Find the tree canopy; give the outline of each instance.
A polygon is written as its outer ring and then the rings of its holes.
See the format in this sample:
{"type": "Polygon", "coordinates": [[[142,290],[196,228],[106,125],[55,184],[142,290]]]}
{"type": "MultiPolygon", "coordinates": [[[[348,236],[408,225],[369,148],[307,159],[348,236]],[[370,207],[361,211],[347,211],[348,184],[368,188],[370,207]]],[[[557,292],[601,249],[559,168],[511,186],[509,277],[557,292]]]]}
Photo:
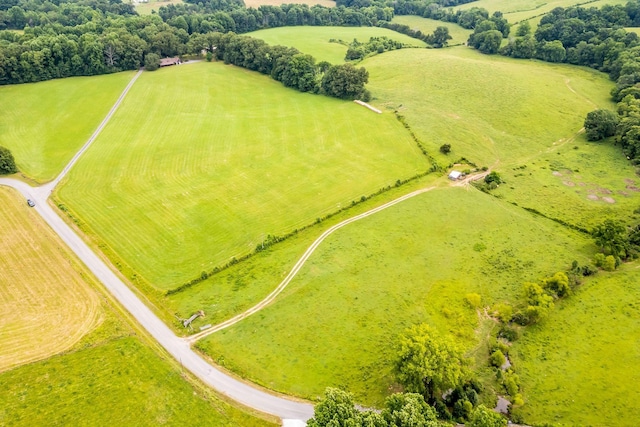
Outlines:
{"type": "Polygon", "coordinates": [[[18,169],[15,163],[15,160],[10,150],[4,147],[0,146],[0,174],[10,174],[18,172],[18,169]]]}
{"type": "Polygon", "coordinates": [[[412,326],[401,339],[395,364],[395,368],[399,381],[408,391],[419,393],[429,399],[436,397],[448,389],[455,388],[463,383],[466,377],[465,360],[462,352],[451,339],[439,335],[433,328],[426,324],[412,326]]]}

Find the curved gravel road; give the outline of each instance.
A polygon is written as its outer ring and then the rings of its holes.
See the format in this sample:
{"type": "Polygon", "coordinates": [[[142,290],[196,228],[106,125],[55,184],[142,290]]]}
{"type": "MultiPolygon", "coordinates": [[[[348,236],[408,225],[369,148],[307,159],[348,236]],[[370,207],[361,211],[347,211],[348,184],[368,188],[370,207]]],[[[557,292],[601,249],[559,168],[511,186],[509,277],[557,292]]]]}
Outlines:
{"type": "MultiPolygon", "coordinates": [[[[225,328],[260,310],[273,301],[280,292],[285,288],[324,239],[342,227],[408,199],[431,190],[436,187],[430,187],[413,192],[364,213],[348,219],[326,230],[305,252],[282,283],[261,302],[247,311],[201,334],[197,334],[186,339],[179,338],[163,323],[60,217],[57,213],[47,202],[50,193],[96,138],[115,112],[131,87],[140,75],[140,70],[131,80],[105,118],[90,138],[72,159],[54,181],[39,187],[32,187],[21,181],[8,178],[0,178],[0,184],[17,189],[25,198],[34,200],[36,204],[34,208],[76,255],[131,314],[182,366],[219,392],[240,403],[254,409],[282,418],[285,425],[297,426],[306,425],[305,421],[313,416],[313,404],[297,401],[269,393],[234,378],[211,365],[191,349],[190,342],[225,328]]],[[[485,174],[477,175],[455,185],[467,183],[471,179],[480,179],[485,174]]]]}
{"type": "Polygon", "coordinates": [[[313,416],[313,406],[309,403],[292,400],[269,393],[234,378],[209,364],[198,354],[191,349],[189,342],[176,336],[129,288],[60,217],[57,213],[47,202],[50,193],[96,138],[112,116],[141,72],[140,70],[131,80],[105,118],[89,139],[54,181],[39,187],[32,187],[21,181],[8,178],[0,178],[0,185],[11,187],[17,190],[27,199],[31,199],[36,203],[34,208],[96,277],[134,317],[160,344],[169,353],[187,369],[204,382],[222,394],[250,408],[282,418],[286,425],[305,425],[305,421],[313,416]]]}

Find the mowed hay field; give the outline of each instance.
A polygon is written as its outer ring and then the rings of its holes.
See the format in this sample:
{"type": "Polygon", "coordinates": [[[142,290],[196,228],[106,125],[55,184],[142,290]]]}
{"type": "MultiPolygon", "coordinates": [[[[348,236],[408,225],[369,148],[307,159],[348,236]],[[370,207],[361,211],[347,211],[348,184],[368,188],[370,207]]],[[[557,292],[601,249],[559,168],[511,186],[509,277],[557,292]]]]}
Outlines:
{"type": "Polygon", "coordinates": [[[519,375],[527,403],[519,411],[528,424],[539,425],[550,422],[555,425],[596,426],[636,426],[640,417],[640,391],[637,386],[640,382],[640,291],[640,264],[636,261],[613,273],[602,272],[588,281],[578,293],[560,304],[548,319],[540,326],[531,328],[514,344],[511,354],[519,375]]]}
{"type": "Polygon", "coordinates": [[[328,41],[332,39],[339,40],[349,43],[356,39],[360,42],[367,42],[372,37],[379,37],[383,36],[410,46],[425,47],[425,43],[421,41],[388,29],[373,27],[327,27],[302,26],[298,27],[284,27],[261,30],[249,33],[249,36],[263,40],[271,45],[277,45],[292,46],[304,53],[312,55],[317,62],[326,61],[335,64],[345,63],[345,57],[348,47],[342,44],[328,41]]]}
{"type": "Polygon", "coordinates": [[[604,74],[582,68],[484,55],[467,47],[455,47],[447,49],[419,50],[399,50],[370,58],[363,62],[370,74],[369,88],[374,96],[373,104],[384,110],[398,110],[419,138],[444,166],[462,155],[479,165],[503,167],[527,160],[553,147],[555,143],[574,137],[582,127],[586,114],[598,107],[613,107],[608,93],[613,84],[604,74]],[[441,155],[437,149],[444,143],[451,144],[452,152],[447,156],[441,155]]]}
{"type": "Polygon", "coordinates": [[[39,182],[49,181],[55,177],[91,135],[106,115],[133,76],[134,72],[124,72],[115,74],[89,77],[75,77],[36,83],[4,86],[0,87],[0,145],[8,148],[12,151],[18,167],[23,174],[39,182]]]}
{"type": "Polygon", "coordinates": [[[0,261],[0,357],[0,372],[18,365],[42,359],[70,348],[85,334],[102,320],[100,305],[95,292],[86,283],[91,280],[86,271],[79,266],[57,237],[18,193],[5,187],[0,187],[0,261]]]}
{"type": "Polygon", "coordinates": [[[275,303],[234,326],[203,339],[197,346],[217,362],[243,376],[273,389],[306,397],[317,398],[327,386],[343,387],[355,393],[358,401],[364,404],[380,404],[395,385],[391,370],[395,344],[405,329],[415,323],[428,322],[442,332],[453,334],[461,346],[471,351],[479,344],[476,332],[479,323],[477,313],[464,302],[466,293],[480,293],[484,306],[519,299],[523,282],[538,280],[568,267],[574,259],[584,264],[596,250],[589,238],[474,190],[447,188],[425,193],[341,229],[327,239],[314,253],[298,275],[275,303]]]}
{"type": "Polygon", "coordinates": [[[407,25],[412,29],[419,30],[424,34],[432,34],[438,27],[442,26],[447,27],[452,38],[452,39],[448,41],[449,45],[465,44],[473,30],[465,29],[458,25],[457,24],[429,19],[411,15],[397,15],[392,18],[392,23],[407,25]]]}
{"type": "Polygon", "coordinates": [[[142,74],[102,135],[80,160],[57,193],[61,202],[85,225],[85,231],[98,236],[102,246],[110,255],[117,254],[116,263],[124,262],[159,289],[170,289],[236,257],[249,253],[269,235],[281,235],[312,223],[321,217],[381,188],[429,169],[430,165],[401,124],[390,114],[379,115],[354,103],[293,91],[264,76],[220,63],[195,63],[142,74]]]}
{"type": "Polygon", "coordinates": [[[187,376],[178,364],[165,354],[160,354],[155,346],[137,334],[129,321],[109,299],[101,295],[100,311],[104,319],[100,326],[81,339],[74,347],[64,353],[0,373],[0,425],[23,426],[56,426],[63,425],[86,426],[125,425],[145,426],[202,424],[220,426],[261,426],[276,425],[250,415],[222,401],[209,389],[186,380],[187,376]]]}

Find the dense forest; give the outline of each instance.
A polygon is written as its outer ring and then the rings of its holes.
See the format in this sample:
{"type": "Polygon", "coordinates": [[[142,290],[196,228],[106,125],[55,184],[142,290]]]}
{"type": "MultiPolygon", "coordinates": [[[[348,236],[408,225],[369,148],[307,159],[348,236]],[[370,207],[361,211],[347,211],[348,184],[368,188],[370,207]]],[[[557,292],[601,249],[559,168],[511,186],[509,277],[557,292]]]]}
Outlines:
{"type": "MultiPolygon", "coordinates": [[[[360,7],[339,5],[334,8],[300,5],[264,6],[246,9],[240,0],[220,0],[170,5],[160,8],[159,13],[149,16],[139,16],[130,5],[123,4],[120,0],[82,0],[69,2],[41,0],[0,0],[0,30],[20,30],[24,32],[0,31],[0,84],[24,83],[63,77],[101,74],[136,69],[144,65],[145,56],[151,53],[160,57],[200,53],[203,48],[199,35],[215,32],[225,33],[230,32],[243,33],[259,29],[295,25],[374,26],[391,20],[395,12],[390,2],[360,7]]],[[[432,5],[440,10],[443,4],[462,3],[466,1],[438,0],[424,0],[410,4],[432,5]]]]}

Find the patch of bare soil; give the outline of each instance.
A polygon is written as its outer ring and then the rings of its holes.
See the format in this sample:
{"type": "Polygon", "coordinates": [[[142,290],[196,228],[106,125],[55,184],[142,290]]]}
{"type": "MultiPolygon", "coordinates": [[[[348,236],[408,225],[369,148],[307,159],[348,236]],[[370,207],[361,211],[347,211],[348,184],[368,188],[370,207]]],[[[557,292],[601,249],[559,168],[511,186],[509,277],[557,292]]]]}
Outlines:
{"type": "Polygon", "coordinates": [[[564,175],[560,172],[558,171],[554,171],[551,173],[555,176],[560,177],[564,175]]]}
{"type": "Polygon", "coordinates": [[[563,181],[563,184],[570,187],[574,187],[575,185],[575,183],[571,181],[563,181]]]}
{"type": "Polygon", "coordinates": [[[603,197],[602,200],[606,202],[611,204],[615,203],[615,200],[613,198],[609,197],[603,197]]]}
{"type": "Polygon", "coordinates": [[[593,194],[589,194],[587,197],[587,199],[594,201],[595,201],[599,200],[599,197],[597,195],[593,194]]]}

